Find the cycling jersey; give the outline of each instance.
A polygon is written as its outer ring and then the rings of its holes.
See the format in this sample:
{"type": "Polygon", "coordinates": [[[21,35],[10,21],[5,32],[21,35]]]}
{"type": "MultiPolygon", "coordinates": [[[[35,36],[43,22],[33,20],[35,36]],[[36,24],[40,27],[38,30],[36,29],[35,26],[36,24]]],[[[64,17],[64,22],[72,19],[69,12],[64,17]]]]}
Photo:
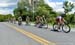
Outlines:
{"type": "Polygon", "coordinates": [[[62,17],[61,16],[57,16],[56,21],[58,23],[63,22],[64,21],[62,17]]]}

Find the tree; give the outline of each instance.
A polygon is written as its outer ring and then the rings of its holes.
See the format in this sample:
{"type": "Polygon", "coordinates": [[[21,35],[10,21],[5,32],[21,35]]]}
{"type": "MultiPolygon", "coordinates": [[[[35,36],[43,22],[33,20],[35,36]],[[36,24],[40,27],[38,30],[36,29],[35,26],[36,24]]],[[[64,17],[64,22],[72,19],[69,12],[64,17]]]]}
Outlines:
{"type": "Polygon", "coordinates": [[[67,13],[71,11],[72,11],[73,7],[74,9],[74,4],[70,2],[66,1],[63,3],[64,12],[67,13]]]}
{"type": "Polygon", "coordinates": [[[23,0],[19,1],[17,4],[17,8],[14,9],[13,12],[16,18],[18,18],[20,16],[24,18],[23,15],[28,15],[27,7],[27,3],[23,0]]]}
{"type": "Polygon", "coordinates": [[[15,8],[13,12],[14,12],[14,13],[17,18],[20,14],[20,10],[22,12],[21,16],[25,19],[25,18],[28,14],[30,16],[32,20],[34,20],[37,15],[41,15],[39,16],[45,15],[46,18],[53,18],[49,16],[56,16],[56,12],[53,11],[52,7],[51,7],[47,4],[44,3],[44,0],[40,0],[38,1],[36,0],[32,2],[34,4],[31,5],[27,3],[28,0],[24,2],[25,1],[21,0],[21,2],[18,2],[17,8],[15,8]],[[34,19],[32,19],[32,18],[33,18],[34,19]]]}
{"type": "Polygon", "coordinates": [[[74,4],[70,2],[66,1],[63,3],[63,6],[65,14],[67,14],[65,19],[70,23],[73,22],[74,15],[72,14],[70,15],[67,13],[71,12],[74,7],[74,4]],[[68,16],[67,17],[67,15],[68,15],[68,16]]]}
{"type": "Polygon", "coordinates": [[[38,4],[37,9],[35,9],[35,12],[38,12],[39,15],[49,15],[53,10],[51,7],[50,8],[48,4],[45,4],[44,0],[40,0],[38,4]]]}
{"type": "Polygon", "coordinates": [[[12,15],[10,14],[5,15],[1,14],[0,15],[0,22],[6,21],[11,18],[12,18],[12,15]]]}
{"type": "Polygon", "coordinates": [[[47,4],[45,4],[43,0],[40,0],[39,4],[38,5],[36,10],[35,11],[36,15],[35,13],[36,17],[38,15],[43,16],[41,15],[45,15],[45,16],[48,20],[49,22],[50,20],[53,21],[53,18],[56,17],[56,12],[53,11],[52,7],[51,7],[47,4]]]}

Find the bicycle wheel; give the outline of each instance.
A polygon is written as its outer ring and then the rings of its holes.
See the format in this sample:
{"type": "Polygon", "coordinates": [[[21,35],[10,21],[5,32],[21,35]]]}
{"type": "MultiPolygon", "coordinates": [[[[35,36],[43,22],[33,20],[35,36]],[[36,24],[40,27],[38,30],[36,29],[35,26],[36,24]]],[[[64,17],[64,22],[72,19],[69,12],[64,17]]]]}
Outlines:
{"type": "Polygon", "coordinates": [[[22,22],[18,22],[18,25],[22,25],[22,22]]]}
{"type": "Polygon", "coordinates": [[[69,25],[66,24],[62,26],[62,31],[66,33],[69,33],[71,29],[69,25]]]}
{"type": "Polygon", "coordinates": [[[58,24],[54,23],[53,26],[53,30],[58,30],[58,24]]]}

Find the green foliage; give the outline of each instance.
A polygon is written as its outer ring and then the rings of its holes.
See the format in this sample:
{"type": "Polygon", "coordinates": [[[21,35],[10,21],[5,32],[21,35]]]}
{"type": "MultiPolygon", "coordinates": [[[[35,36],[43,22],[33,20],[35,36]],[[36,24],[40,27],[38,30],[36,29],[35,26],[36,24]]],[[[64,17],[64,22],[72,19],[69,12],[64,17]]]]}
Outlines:
{"type": "Polygon", "coordinates": [[[65,19],[68,23],[75,24],[75,15],[73,14],[67,14],[65,18],[65,19]]]}
{"type": "Polygon", "coordinates": [[[11,18],[12,18],[12,15],[10,14],[5,15],[1,14],[0,15],[0,22],[6,21],[11,18]]]}
{"type": "Polygon", "coordinates": [[[73,7],[74,9],[74,4],[70,3],[72,2],[65,1],[63,5],[63,7],[65,11],[63,12],[67,13],[71,11],[72,11],[73,7]]]}
{"type": "Polygon", "coordinates": [[[70,2],[66,1],[65,1],[63,5],[64,11],[66,14],[67,12],[65,19],[67,20],[67,22],[72,24],[75,23],[74,19],[75,21],[75,15],[73,14],[67,14],[70,12],[71,12],[74,7],[74,4],[70,2]]]}
{"type": "Polygon", "coordinates": [[[37,9],[35,11],[36,15],[35,13],[36,17],[37,15],[41,16],[45,15],[46,19],[47,17],[48,22],[52,22],[53,18],[57,16],[57,13],[53,11],[52,7],[51,7],[47,4],[46,4],[41,0],[39,4],[38,5],[37,9]],[[42,2],[44,3],[41,3],[42,2]],[[51,21],[51,19],[52,19],[52,20],[51,21]]]}
{"type": "Polygon", "coordinates": [[[40,16],[45,15],[45,16],[48,20],[50,23],[53,19],[53,18],[57,16],[57,13],[53,11],[52,7],[51,7],[44,3],[44,0],[40,0],[39,2],[34,2],[34,6],[33,5],[31,6],[26,2],[28,1],[24,2],[25,1],[18,2],[18,3],[17,7],[19,8],[15,8],[13,12],[14,12],[15,17],[18,18],[20,16],[22,16],[23,20],[25,20],[27,15],[28,16],[29,16],[32,21],[34,21],[36,16],[39,15],[40,16]],[[21,11],[23,13],[20,13],[20,9],[21,11]],[[34,7],[34,9],[32,8],[34,7]],[[34,10],[34,12],[32,11],[34,10]],[[52,19],[52,20],[51,21],[51,19],[52,19]]]}

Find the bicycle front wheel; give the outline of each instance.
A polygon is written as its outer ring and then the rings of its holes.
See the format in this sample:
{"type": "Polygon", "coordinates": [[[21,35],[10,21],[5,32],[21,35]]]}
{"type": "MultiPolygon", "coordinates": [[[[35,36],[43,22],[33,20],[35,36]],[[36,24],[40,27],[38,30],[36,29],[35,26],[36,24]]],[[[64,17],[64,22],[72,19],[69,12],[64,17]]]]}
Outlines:
{"type": "Polygon", "coordinates": [[[69,33],[71,29],[69,25],[66,24],[62,26],[62,31],[66,33],[69,33]]]}

